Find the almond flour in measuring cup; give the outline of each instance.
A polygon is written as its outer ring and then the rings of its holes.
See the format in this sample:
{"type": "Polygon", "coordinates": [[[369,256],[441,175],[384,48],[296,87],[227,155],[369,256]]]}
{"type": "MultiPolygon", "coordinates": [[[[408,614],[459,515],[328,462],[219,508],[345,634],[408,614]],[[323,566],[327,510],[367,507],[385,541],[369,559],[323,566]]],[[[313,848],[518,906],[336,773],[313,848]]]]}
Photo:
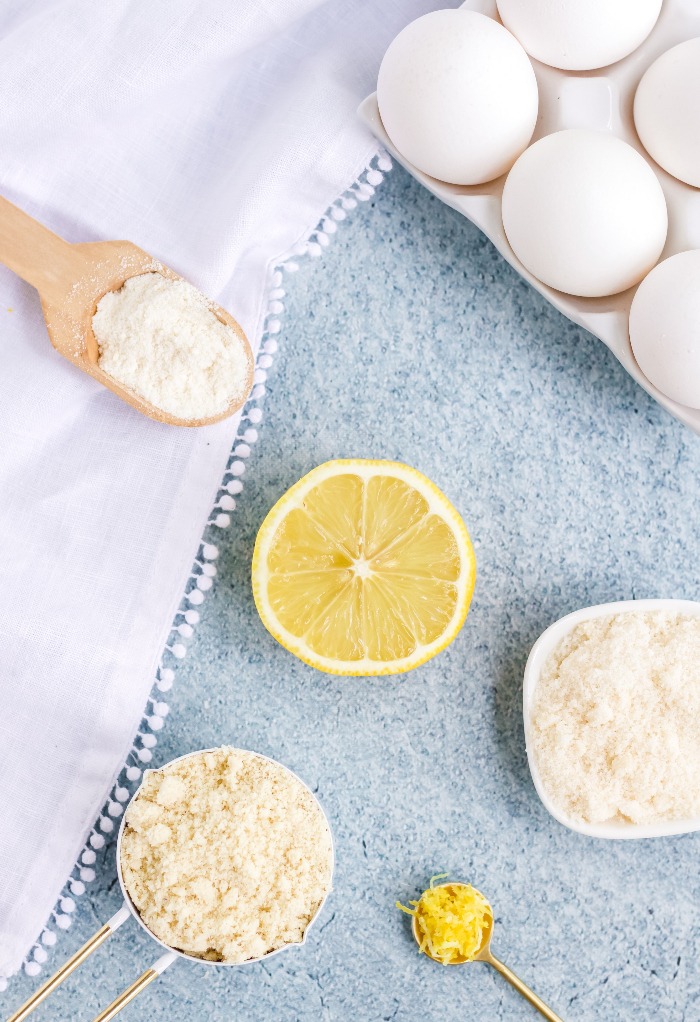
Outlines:
{"type": "Polygon", "coordinates": [[[666,612],[627,612],[581,622],[565,636],[544,665],[534,693],[531,721],[532,748],[543,785],[552,800],[571,818],[595,824],[615,820],[643,823],[700,817],[700,617],[666,612]]]}
{"type": "Polygon", "coordinates": [[[145,925],[170,947],[207,960],[239,963],[302,940],[307,927],[330,888],[332,869],[332,845],[327,823],[319,805],[300,780],[282,766],[254,753],[226,747],[177,760],[162,770],[149,773],[126,813],[121,849],[121,869],[125,886],[145,925]]]}
{"type": "Polygon", "coordinates": [[[186,280],[166,278],[156,272],[130,277],[119,290],[107,293],[99,302],[92,323],[99,350],[98,364],[107,374],[161,410],[179,418],[191,420],[206,419],[224,412],[235,401],[242,400],[248,379],[248,354],[237,332],[217,318],[205,296],[186,280]]]}

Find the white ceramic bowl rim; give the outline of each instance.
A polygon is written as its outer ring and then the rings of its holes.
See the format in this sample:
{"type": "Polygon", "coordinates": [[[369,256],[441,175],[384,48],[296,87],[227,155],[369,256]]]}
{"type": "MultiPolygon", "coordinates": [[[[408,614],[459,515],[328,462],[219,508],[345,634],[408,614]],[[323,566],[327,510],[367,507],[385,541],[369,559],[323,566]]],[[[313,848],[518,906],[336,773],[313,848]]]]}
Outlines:
{"type": "MultiPolygon", "coordinates": [[[[121,846],[126,820],[126,810],[120,825],[116,849],[117,865],[117,874],[125,905],[139,924],[152,939],[166,951],[188,961],[207,966],[227,967],[253,964],[270,958],[284,951],[302,946],[306,942],[309,931],[321,913],[332,888],[335,859],[335,849],[333,835],[327,816],[318,798],[301,779],[289,768],[273,759],[255,751],[235,747],[237,751],[250,753],[284,770],[295,778],[309,793],[317,805],[327,826],[331,845],[331,872],[326,892],[309,922],[300,941],[283,945],[263,955],[240,962],[227,962],[207,960],[169,946],[154,934],[142,918],[131,898],[123,878],[121,864],[121,846]]],[[[209,749],[196,750],[171,760],[159,767],[144,770],[141,782],[130,800],[129,805],[137,797],[148,774],[161,771],[192,756],[200,756],[210,752],[217,752],[222,746],[209,749]]]]}
{"type": "Polygon", "coordinates": [[[661,821],[655,823],[639,824],[612,821],[594,824],[572,819],[551,799],[544,787],[533,748],[531,732],[531,710],[538,681],[545,661],[565,636],[580,623],[595,618],[627,613],[670,612],[700,617],[700,602],[676,599],[647,599],[615,602],[584,608],[569,614],[556,621],[543,632],[533,646],[525,666],[523,688],[523,717],[528,764],[537,793],[548,812],[560,823],[572,830],[590,837],[609,839],[636,839],[684,834],[700,830],[700,819],[661,821]]]}

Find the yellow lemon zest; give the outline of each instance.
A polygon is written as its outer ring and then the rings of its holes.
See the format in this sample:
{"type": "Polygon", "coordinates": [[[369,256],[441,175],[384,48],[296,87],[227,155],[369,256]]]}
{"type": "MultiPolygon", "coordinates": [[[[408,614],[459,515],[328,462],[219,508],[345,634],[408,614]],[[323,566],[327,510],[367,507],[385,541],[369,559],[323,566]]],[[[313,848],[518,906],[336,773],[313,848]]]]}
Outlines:
{"type": "Polygon", "coordinates": [[[411,909],[396,901],[396,907],[415,918],[418,935],[420,939],[419,950],[445,965],[460,961],[472,961],[481,949],[485,931],[489,926],[493,913],[488,902],[481,893],[470,885],[455,884],[435,885],[435,881],[444,878],[449,874],[438,874],[431,879],[430,886],[421,896],[419,900],[409,902],[411,909]]]}

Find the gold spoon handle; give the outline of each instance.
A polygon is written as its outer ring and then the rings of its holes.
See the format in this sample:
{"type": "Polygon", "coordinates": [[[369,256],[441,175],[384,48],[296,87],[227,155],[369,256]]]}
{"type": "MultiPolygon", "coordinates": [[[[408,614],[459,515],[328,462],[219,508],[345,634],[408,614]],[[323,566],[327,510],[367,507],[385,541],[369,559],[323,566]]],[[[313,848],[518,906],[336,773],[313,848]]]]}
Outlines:
{"type": "Polygon", "coordinates": [[[95,1018],[92,1022],[110,1022],[117,1014],[152,982],[170,965],[175,961],[176,957],[175,953],[169,952],[161,957],[134,982],[128,987],[108,1006],[95,1018]]]}
{"type": "Polygon", "coordinates": [[[30,1014],[124,922],[131,916],[125,905],[120,910],[104,925],[72,956],[9,1018],[6,1022],[23,1022],[30,1014]]]}
{"type": "Polygon", "coordinates": [[[50,305],[62,302],[70,285],[84,277],[89,266],[85,256],[70,244],[6,199],[0,196],[0,261],[39,291],[43,299],[50,305]]]}
{"type": "Polygon", "coordinates": [[[563,1022],[563,1020],[550,1008],[513,972],[502,962],[491,954],[484,960],[492,966],[517,990],[519,994],[531,1004],[536,1010],[550,1022],[563,1022]]]}

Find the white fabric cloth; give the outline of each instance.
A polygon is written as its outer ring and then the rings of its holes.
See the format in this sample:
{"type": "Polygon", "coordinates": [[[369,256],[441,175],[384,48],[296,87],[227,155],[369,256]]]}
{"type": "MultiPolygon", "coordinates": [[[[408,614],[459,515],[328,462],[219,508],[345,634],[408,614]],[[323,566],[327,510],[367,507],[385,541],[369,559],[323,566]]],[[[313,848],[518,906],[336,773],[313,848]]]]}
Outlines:
{"type": "MultiPolygon", "coordinates": [[[[424,0],[151,0],[119,0],[99,5],[90,0],[6,0],[0,8],[0,192],[69,240],[130,239],[180,272],[234,313],[255,345],[261,333],[268,267],[298,241],[365,164],[376,146],[354,116],[358,102],[373,89],[381,53],[402,25],[439,4],[424,0]]],[[[0,265],[0,584],[0,977],[16,971],[49,914],[132,743],[237,427],[232,421],[195,432],[165,427],[141,417],[57,355],[48,342],[36,293],[0,265]]]]}

